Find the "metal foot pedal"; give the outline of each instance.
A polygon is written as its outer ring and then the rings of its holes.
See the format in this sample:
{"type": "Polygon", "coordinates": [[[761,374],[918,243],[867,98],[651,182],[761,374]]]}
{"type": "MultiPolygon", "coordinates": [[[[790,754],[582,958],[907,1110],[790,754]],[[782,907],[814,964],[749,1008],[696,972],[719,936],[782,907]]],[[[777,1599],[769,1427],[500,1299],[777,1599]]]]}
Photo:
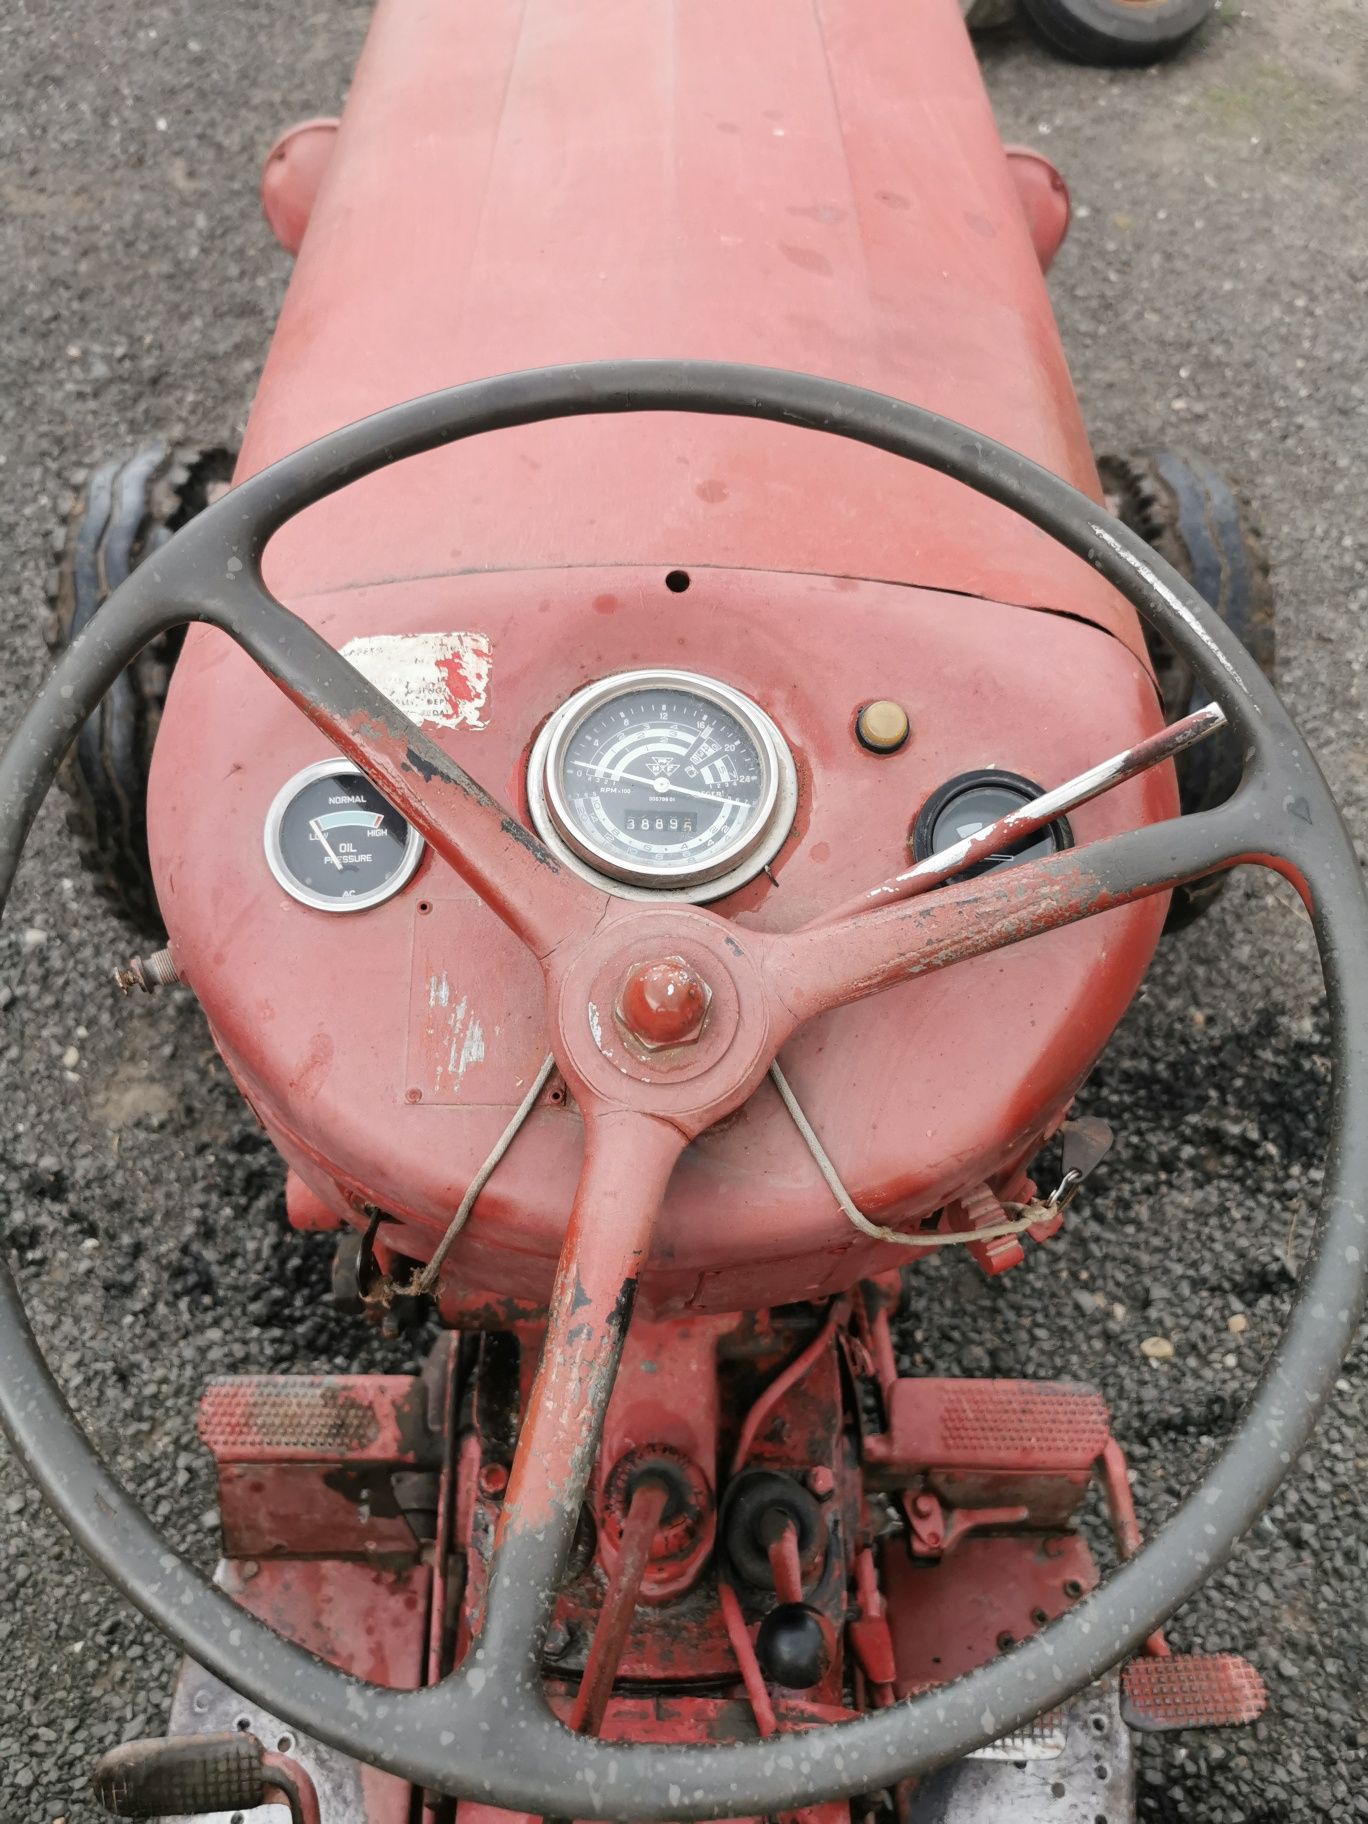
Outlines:
{"type": "Polygon", "coordinates": [[[218,1460],[245,1463],[292,1461],[395,1461],[412,1455],[412,1436],[423,1428],[423,1394],[417,1376],[228,1376],[209,1382],[200,1400],[198,1425],[200,1439],[218,1460]]]}
{"type": "Polygon", "coordinates": [[[1032,1473],[1089,1473],[1110,1435],[1107,1405],[1095,1390],[1080,1384],[1001,1380],[900,1378],[890,1390],[888,1432],[868,1441],[872,1455],[883,1464],[909,1474],[940,1468],[968,1471],[1016,1470],[1032,1473]]]}
{"type": "Polygon", "coordinates": [[[231,1731],[145,1739],[129,1742],[105,1755],[96,1766],[93,1784],[97,1803],[119,1818],[148,1819],[246,1812],[278,1800],[288,1806],[293,1824],[319,1824],[318,1799],[310,1778],[291,1760],[264,1752],[258,1739],[247,1733],[231,1731]]]}
{"type": "Polygon", "coordinates": [[[351,1556],[378,1552],[412,1554],[434,1517],[440,1444],[428,1423],[428,1389],[418,1376],[231,1377],[210,1382],[201,1398],[197,1430],[216,1461],[225,1556],[244,1559],[305,1555],[351,1556]]]}
{"type": "Polygon", "coordinates": [[[1129,1728],[1149,1732],[1245,1725],[1259,1718],[1268,1703],[1265,1685],[1257,1670],[1239,1654],[1225,1653],[1213,1655],[1177,1654],[1139,1657],[1126,1665],[1122,1677],[1122,1715],[1129,1728]]]}
{"type": "Polygon", "coordinates": [[[264,1787],[261,1744],[248,1734],[221,1733],[148,1739],[129,1742],[102,1757],[96,1768],[93,1783],[97,1803],[117,1817],[143,1819],[189,1814],[255,1809],[263,1803],[264,1787]]]}

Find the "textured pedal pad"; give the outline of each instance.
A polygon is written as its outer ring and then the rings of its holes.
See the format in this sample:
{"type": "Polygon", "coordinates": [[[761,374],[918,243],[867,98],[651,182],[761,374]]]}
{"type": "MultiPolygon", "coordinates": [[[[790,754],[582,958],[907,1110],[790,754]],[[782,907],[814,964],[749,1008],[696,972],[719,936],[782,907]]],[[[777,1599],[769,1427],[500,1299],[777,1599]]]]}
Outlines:
{"type": "Polygon", "coordinates": [[[154,1819],[180,1815],[237,1813],[262,1806],[264,1794],[261,1742],[234,1730],[220,1733],[137,1740],[125,1744],[104,1756],[96,1767],[93,1784],[97,1803],[119,1818],[154,1819]]]}
{"type": "Polygon", "coordinates": [[[1057,1709],[1031,1721],[1012,1734],[1001,1738],[974,1752],[966,1758],[973,1760],[1020,1762],[1055,1759],[1064,1754],[1067,1743],[1065,1711],[1057,1709]]]}
{"type": "Polygon", "coordinates": [[[220,1462],[339,1461],[411,1461],[424,1421],[422,1389],[415,1376],[243,1376],[210,1381],[201,1398],[198,1417],[199,1438],[220,1462]]]}
{"type": "Polygon", "coordinates": [[[1095,1390],[1081,1384],[1002,1380],[942,1379],[929,1377],[898,1379],[891,1391],[887,1437],[869,1441],[883,1449],[870,1453],[908,1473],[936,1470],[1087,1474],[1109,1439],[1109,1417],[1105,1402],[1095,1390]]]}
{"type": "Polygon", "coordinates": [[[1211,1655],[1140,1656],[1127,1664],[1122,1675],[1122,1718],[1132,1728],[1146,1733],[1247,1724],[1257,1719],[1266,1707],[1267,1691],[1257,1670],[1239,1654],[1228,1653],[1211,1655]]]}

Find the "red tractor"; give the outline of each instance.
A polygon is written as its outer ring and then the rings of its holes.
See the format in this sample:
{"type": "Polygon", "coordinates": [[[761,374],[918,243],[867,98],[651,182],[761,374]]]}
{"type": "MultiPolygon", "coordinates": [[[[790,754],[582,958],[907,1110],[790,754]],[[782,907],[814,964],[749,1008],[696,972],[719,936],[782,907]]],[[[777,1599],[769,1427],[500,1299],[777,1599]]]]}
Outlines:
{"type": "Polygon", "coordinates": [[[218,1468],[224,1554],[212,1582],[177,1556],[98,1460],[42,1361],[9,1270],[0,1272],[0,1408],[15,1447],[88,1554],[186,1652],[167,1737],[116,1748],[97,1769],[98,1797],[120,1817],[265,1815],[326,1824],[495,1824],[496,1818],[1125,1821],[1135,1810],[1131,1732],[1249,1721],[1265,1694],[1242,1658],[1173,1652],[1161,1629],[1263,1509],[1308,1436],[1363,1306],[1368,1155],[1368,900],[1330,792],[1260,666],[1271,639],[1256,557],[1220,479],[1169,455],[1098,479],[1041,276],[1068,222],[1057,174],[1000,145],[957,0],[448,6],[381,0],[341,124],[313,121],[277,144],[263,178],[268,217],[299,256],[232,482],[217,458],[153,459],[98,476],[78,515],[58,606],[62,656],[0,764],[0,889],[63,758],[92,857],[135,912],[156,901],[168,944],[124,973],[126,985],[189,984],[229,1069],[286,1162],[289,1220],[337,1236],[338,1294],[380,1323],[441,1326],[420,1375],[235,1378],[207,1387],[199,1431],[218,1468]],[[899,1320],[947,1247],[1000,1274],[1057,1237],[1109,1136],[1073,1102],[1141,980],[1168,915],[1191,915],[1240,861],[1290,878],[1313,914],[1330,996],[1338,1096],[1319,1235],[1284,1338],[1223,1453],[1163,1531],[1144,1545],[1104,1400],[1085,1384],[942,1378],[899,1361],[899,1320]],[[1091,1486],[1104,1490],[1121,1567],[1103,1582],[1078,1516],[1091,1486]]]}

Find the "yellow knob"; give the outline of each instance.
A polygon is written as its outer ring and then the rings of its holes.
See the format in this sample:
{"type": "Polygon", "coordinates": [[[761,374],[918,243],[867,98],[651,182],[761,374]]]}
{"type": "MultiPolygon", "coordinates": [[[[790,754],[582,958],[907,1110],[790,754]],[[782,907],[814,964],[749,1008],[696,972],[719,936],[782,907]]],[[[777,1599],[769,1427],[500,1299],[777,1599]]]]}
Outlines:
{"type": "Polygon", "coordinates": [[[892,700],[882,699],[869,704],[860,710],[856,724],[857,736],[863,746],[876,753],[889,754],[901,748],[907,740],[910,732],[909,718],[902,706],[892,700]]]}

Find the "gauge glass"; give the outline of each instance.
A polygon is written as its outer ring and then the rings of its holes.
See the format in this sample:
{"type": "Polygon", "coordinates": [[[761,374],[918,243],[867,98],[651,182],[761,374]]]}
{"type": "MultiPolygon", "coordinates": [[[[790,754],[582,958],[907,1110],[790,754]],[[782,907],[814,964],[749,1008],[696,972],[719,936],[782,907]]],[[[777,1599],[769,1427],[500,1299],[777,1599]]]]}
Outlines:
{"type": "Polygon", "coordinates": [[[424,847],[421,836],[353,763],[339,759],[315,764],[292,778],[279,792],[269,811],[265,828],[265,855],[276,880],[297,900],[316,909],[334,912],[358,911],[377,904],[397,893],[413,874],[424,847]]]}
{"type": "Polygon", "coordinates": [[[792,762],[776,726],[758,706],[720,682],[684,672],[621,674],[580,691],[553,719],[553,733],[534,758],[542,791],[531,791],[534,815],[543,808],[560,839],[595,870],[617,880],[667,891],[715,882],[751,859],[754,874],[778,845],[771,840],[779,823],[779,841],[787,831],[787,818],[776,814],[788,804],[792,762]]]}
{"type": "MultiPolygon", "coordinates": [[[[997,770],[963,775],[942,785],[928,800],[916,822],[913,842],[914,858],[919,862],[973,835],[1000,818],[1024,807],[1042,794],[1042,788],[1023,776],[997,770]]],[[[961,871],[955,878],[966,879],[1028,860],[1042,858],[1072,845],[1072,834],[1066,819],[1060,818],[1031,835],[1022,838],[961,871]]]]}

